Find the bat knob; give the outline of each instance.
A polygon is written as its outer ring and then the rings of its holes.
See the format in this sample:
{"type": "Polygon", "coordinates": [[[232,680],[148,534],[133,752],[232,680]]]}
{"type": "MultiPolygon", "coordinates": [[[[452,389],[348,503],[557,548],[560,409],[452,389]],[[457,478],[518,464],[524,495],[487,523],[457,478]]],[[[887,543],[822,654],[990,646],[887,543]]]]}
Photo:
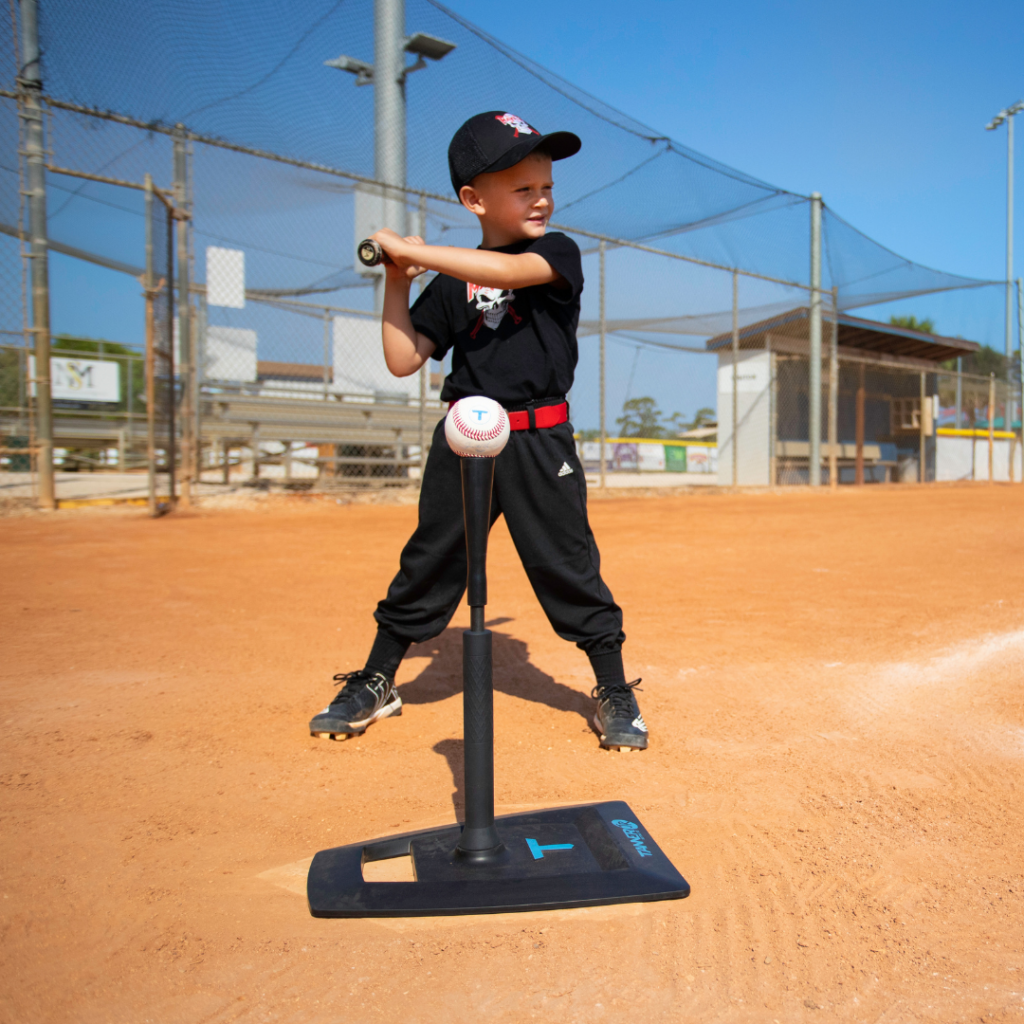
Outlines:
{"type": "Polygon", "coordinates": [[[359,243],[357,250],[358,257],[361,263],[368,267],[372,267],[391,262],[378,242],[373,239],[368,238],[359,243]]]}

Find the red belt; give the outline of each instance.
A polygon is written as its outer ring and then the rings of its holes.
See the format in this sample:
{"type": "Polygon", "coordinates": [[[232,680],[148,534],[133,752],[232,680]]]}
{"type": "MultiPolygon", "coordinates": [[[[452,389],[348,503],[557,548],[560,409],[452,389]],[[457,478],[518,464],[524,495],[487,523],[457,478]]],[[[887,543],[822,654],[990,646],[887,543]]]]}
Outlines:
{"type": "MultiPolygon", "coordinates": [[[[559,404],[537,407],[531,407],[526,410],[507,412],[510,428],[513,431],[552,427],[568,421],[568,403],[564,402],[559,404]]],[[[449,407],[455,403],[449,403],[449,407]]]]}
{"type": "Polygon", "coordinates": [[[543,406],[520,411],[512,411],[507,413],[511,431],[553,427],[568,421],[568,404],[563,402],[556,405],[543,406]]]}

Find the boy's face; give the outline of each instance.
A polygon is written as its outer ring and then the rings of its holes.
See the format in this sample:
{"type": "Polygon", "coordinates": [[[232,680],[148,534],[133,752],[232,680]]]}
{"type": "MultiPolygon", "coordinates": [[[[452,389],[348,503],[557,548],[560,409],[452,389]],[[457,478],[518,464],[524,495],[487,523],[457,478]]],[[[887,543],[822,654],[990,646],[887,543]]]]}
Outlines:
{"type": "Polygon", "coordinates": [[[534,152],[519,163],[506,170],[478,175],[471,184],[460,189],[460,197],[464,206],[480,218],[484,234],[484,247],[502,246],[524,239],[535,239],[543,236],[554,209],[553,197],[552,160],[547,154],[534,152]]]}

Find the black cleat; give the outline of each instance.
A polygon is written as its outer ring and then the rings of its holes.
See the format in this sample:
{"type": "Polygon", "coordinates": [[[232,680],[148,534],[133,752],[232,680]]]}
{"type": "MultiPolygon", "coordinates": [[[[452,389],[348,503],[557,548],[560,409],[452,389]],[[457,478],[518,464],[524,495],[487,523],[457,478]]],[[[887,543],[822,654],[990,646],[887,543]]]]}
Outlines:
{"type": "Polygon", "coordinates": [[[392,681],[381,673],[369,673],[363,670],[339,674],[333,677],[336,682],[344,684],[329,706],[311,720],[309,727],[311,736],[333,739],[339,736],[348,737],[362,735],[370,724],[388,716],[401,715],[402,702],[392,681]]]}
{"type": "Polygon", "coordinates": [[[601,747],[620,751],[646,749],[648,745],[648,731],[641,714],[633,691],[642,680],[638,679],[633,682],[595,687],[591,694],[598,702],[592,725],[599,737],[601,747]]]}

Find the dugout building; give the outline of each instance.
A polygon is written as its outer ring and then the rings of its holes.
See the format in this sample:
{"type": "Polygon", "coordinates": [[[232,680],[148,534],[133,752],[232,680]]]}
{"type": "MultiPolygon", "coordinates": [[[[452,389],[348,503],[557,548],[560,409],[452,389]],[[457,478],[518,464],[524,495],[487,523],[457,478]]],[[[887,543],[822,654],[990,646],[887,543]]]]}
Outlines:
{"type": "MultiPolygon", "coordinates": [[[[1021,480],[1020,410],[1005,382],[960,372],[965,357],[981,349],[977,343],[850,316],[824,314],[822,334],[821,481],[828,482],[833,451],[839,484],[977,479],[1021,480]],[[835,358],[838,386],[834,399],[829,376],[835,358]]],[[[732,482],[735,459],[737,484],[770,486],[809,483],[809,310],[804,307],[746,326],[740,331],[735,376],[732,332],[708,339],[706,349],[717,354],[718,478],[723,485],[732,482]]]]}

